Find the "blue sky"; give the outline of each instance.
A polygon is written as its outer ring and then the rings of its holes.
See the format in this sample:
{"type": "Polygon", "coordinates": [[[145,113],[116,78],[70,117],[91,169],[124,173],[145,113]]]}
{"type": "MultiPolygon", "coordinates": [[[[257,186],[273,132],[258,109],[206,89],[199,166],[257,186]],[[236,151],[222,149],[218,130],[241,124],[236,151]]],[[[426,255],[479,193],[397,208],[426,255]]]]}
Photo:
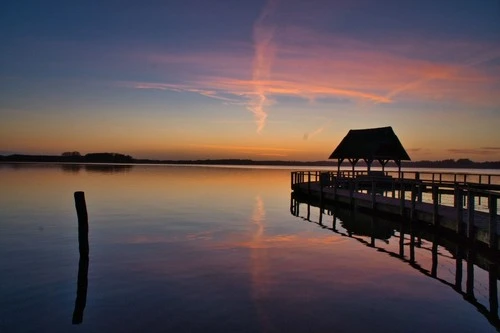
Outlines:
{"type": "Polygon", "coordinates": [[[500,1],[475,1],[209,1],[188,0],[184,1],[9,1],[0,4],[0,45],[0,152],[58,154],[71,149],[83,152],[113,151],[149,158],[233,158],[307,160],[325,160],[349,129],[392,126],[413,159],[470,158],[474,160],[500,160],[500,1]]]}

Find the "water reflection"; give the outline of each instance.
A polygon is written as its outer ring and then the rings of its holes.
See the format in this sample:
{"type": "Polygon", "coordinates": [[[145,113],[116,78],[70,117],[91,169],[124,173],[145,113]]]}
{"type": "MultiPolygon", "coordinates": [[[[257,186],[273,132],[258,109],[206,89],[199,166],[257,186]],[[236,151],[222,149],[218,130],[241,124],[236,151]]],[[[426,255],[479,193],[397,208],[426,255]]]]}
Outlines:
{"type": "Polygon", "coordinates": [[[450,287],[462,296],[464,300],[473,305],[500,332],[500,325],[498,301],[498,281],[500,277],[498,261],[498,254],[487,253],[468,245],[452,240],[440,235],[432,230],[422,228],[407,221],[394,222],[385,220],[379,217],[337,206],[325,206],[318,202],[312,202],[305,198],[297,196],[293,192],[291,195],[290,210],[293,215],[314,223],[337,234],[354,239],[365,245],[402,261],[421,273],[450,287]],[[475,273],[482,270],[486,271],[488,278],[487,284],[475,281],[475,273]],[[425,256],[431,252],[431,266],[429,270],[415,258],[425,256]],[[311,207],[318,207],[317,221],[312,217],[311,207]],[[324,222],[325,216],[332,219],[332,226],[328,227],[324,222]],[[300,213],[300,205],[306,205],[306,211],[305,216],[300,213]],[[391,239],[397,237],[397,246],[393,246],[391,239]],[[465,286],[463,284],[463,278],[464,272],[466,277],[465,286]],[[407,255],[404,250],[410,250],[407,255]],[[341,223],[340,229],[337,220],[341,223]]]}
{"type": "Polygon", "coordinates": [[[264,203],[261,196],[257,195],[255,199],[255,204],[252,215],[251,220],[256,227],[251,239],[250,248],[250,258],[251,270],[250,268],[252,292],[251,290],[252,297],[257,313],[260,325],[263,331],[268,331],[270,326],[270,320],[266,313],[263,302],[268,294],[268,282],[266,279],[268,268],[267,248],[264,244],[265,241],[264,236],[265,227],[264,225],[266,212],[265,211],[264,203]]]}
{"type": "Polygon", "coordinates": [[[83,316],[87,298],[88,277],[89,257],[81,256],[79,260],[79,264],[77,284],[77,293],[73,315],[72,320],[72,324],[81,324],[83,321],[83,316]]]}
{"type": "Polygon", "coordinates": [[[117,164],[59,164],[62,171],[70,173],[78,173],[82,170],[91,173],[101,173],[108,174],[129,172],[133,167],[133,165],[117,164]]]}

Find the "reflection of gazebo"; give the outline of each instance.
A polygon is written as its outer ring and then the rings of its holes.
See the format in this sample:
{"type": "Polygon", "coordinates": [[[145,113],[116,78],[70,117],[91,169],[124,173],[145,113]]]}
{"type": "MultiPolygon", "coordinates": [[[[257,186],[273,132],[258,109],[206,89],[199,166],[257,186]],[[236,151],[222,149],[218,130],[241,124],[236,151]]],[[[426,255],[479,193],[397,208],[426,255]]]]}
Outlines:
{"type": "Polygon", "coordinates": [[[357,162],[362,159],[366,162],[368,172],[374,160],[377,160],[382,166],[383,171],[386,164],[392,160],[398,165],[399,174],[401,172],[401,160],[410,160],[409,156],[391,127],[381,127],[368,129],[350,130],[330,156],[329,159],[338,159],[338,171],[340,171],[340,164],[346,159],[351,163],[353,171],[357,162]]]}

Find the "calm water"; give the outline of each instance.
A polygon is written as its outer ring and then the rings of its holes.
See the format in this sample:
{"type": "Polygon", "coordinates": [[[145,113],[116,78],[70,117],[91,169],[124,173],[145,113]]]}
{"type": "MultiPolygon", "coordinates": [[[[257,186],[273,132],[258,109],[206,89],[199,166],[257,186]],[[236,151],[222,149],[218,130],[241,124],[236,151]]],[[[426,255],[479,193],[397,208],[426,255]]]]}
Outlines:
{"type": "MultiPolygon", "coordinates": [[[[427,276],[404,261],[387,254],[399,250],[398,230],[389,229],[374,248],[369,247],[370,236],[348,237],[348,221],[338,221],[336,233],[301,218],[306,212],[303,204],[298,218],[290,213],[290,171],[277,169],[157,166],[136,166],[124,168],[31,165],[14,167],[0,164],[0,332],[368,332],[497,332],[478,307],[465,300],[463,295],[441,281],[427,276]],[[88,272],[87,300],[82,325],[72,325],[79,265],[77,223],[72,192],[85,191],[89,216],[90,262],[88,272]]],[[[478,265],[474,267],[475,300],[490,310],[490,274],[478,265]]],[[[441,279],[454,282],[455,263],[453,255],[440,245],[438,272],[441,279]]],[[[415,260],[423,270],[433,271],[432,244],[424,239],[415,260]]],[[[309,220],[318,221],[319,213],[314,207],[309,220]]],[[[465,291],[467,264],[463,261],[463,286],[465,291]]]]}

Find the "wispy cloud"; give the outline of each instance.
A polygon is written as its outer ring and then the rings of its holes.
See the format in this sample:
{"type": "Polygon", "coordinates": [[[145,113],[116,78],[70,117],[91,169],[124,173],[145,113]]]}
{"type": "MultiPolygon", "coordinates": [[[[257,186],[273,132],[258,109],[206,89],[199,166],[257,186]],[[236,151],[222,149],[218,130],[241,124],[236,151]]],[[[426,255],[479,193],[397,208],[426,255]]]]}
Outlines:
{"type": "Polygon", "coordinates": [[[201,145],[197,144],[192,144],[191,146],[199,148],[213,149],[222,150],[245,151],[255,151],[270,152],[268,151],[275,152],[296,152],[301,150],[289,148],[271,147],[244,146],[226,145],[217,145],[205,144],[201,145]]]}
{"type": "Polygon", "coordinates": [[[267,80],[270,78],[272,65],[276,51],[276,46],[273,40],[276,28],[272,21],[272,16],[278,4],[278,0],[268,0],[265,6],[253,27],[253,38],[255,53],[253,62],[252,83],[255,92],[251,98],[248,108],[254,115],[257,126],[257,133],[261,133],[265,125],[268,115],[264,108],[271,103],[267,95],[267,88],[262,84],[263,80],[267,80]]]}
{"type": "Polygon", "coordinates": [[[471,149],[453,148],[449,148],[448,151],[455,154],[470,155],[487,155],[492,153],[490,149],[478,148],[480,149],[471,149]]]}
{"type": "Polygon", "coordinates": [[[304,134],[303,139],[306,140],[307,140],[323,132],[332,122],[331,120],[325,124],[311,132],[307,133],[304,134]]]}
{"type": "MultiPolygon", "coordinates": [[[[195,93],[233,105],[243,106],[252,112],[258,133],[263,131],[268,121],[268,108],[275,103],[280,103],[283,96],[299,97],[305,101],[312,101],[321,98],[339,98],[360,103],[361,108],[367,104],[383,104],[405,101],[434,101],[476,106],[497,106],[500,102],[500,95],[496,93],[496,87],[500,87],[500,67],[494,65],[494,60],[500,58],[500,49],[495,46],[467,41],[459,42],[453,41],[436,43],[418,40],[410,46],[407,41],[391,39],[375,47],[368,41],[355,40],[344,36],[309,29],[280,21],[279,30],[274,19],[284,9],[277,1],[269,0],[262,10],[253,27],[251,44],[230,44],[219,51],[198,51],[184,54],[143,51],[141,59],[165,72],[165,76],[172,79],[162,82],[126,82],[126,86],[141,89],[153,89],[195,93]]],[[[319,134],[321,129],[303,135],[305,140],[319,134]]]]}
{"type": "Polygon", "coordinates": [[[497,151],[495,150],[500,150],[500,147],[482,147],[480,149],[489,150],[493,150],[497,151]]]}

